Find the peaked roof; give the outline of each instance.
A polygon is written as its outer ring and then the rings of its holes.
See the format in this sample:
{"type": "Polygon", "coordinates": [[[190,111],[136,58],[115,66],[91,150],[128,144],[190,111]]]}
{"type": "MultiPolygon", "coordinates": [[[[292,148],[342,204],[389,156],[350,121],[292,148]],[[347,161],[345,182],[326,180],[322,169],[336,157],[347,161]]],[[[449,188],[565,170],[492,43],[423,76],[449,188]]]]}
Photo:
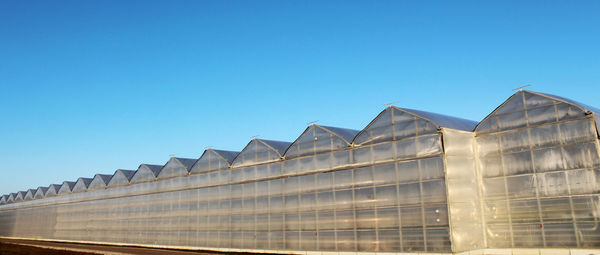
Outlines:
{"type": "Polygon", "coordinates": [[[24,199],[30,200],[28,199],[33,199],[36,192],[36,190],[34,189],[29,189],[26,193],[24,197],[24,199]]]}
{"type": "Polygon", "coordinates": [[[8,196],[6,195],[2,195],[0,198],[0,203],[6,203],[8,198],[8,196]]]}
{"type": "MultiPolygon", "coordinates": [[[[350,146],[354,138],[360,131],[357,130],[335,127],[312,124],[307,127],[302,133],[286,150],[284,154],[284,158],[303,156],[308,154],[304,153],[300,153],[296,150],[293,150],[297,144],[301,142],[303,138],[307,135],[313,136],[316,131],[310,132],[314,129],[320,130],[334,136],[346,146],[350,146]]],[[[310,144],[315,141],[317,137],[314,137],[314,140],[311,138],[310,144]]],[[[322,151],[316,151],[317,154],[324,151],[320,150],[322,151]]],[[[315,152],[313,149],[310,154],[315,152]]],[[[307,142],[306,140],[302,142],[307,142]]]]}
{"type": "Polygon", "coordinates": [[[24,191],[21,191],[17,192],[17,193],[15,197],[15,200],[23,200],[25,198],[26,192],[24,191]]]}
{"type": "Polygon", "coordinates": [[[556,100],[560,101],[576,106],[589,113],[591,113],[600,114],[600,109],[597,108],[574,100],[559,96],[551,94],[545,93],[537,92],[526,90],[524,90],[524,91],[535,94],[541,95],[552,98],[556,100]]]}
{"type": "MultiPolygon", "coordinates": [[[[240,157],[252,149],[254,144],[259,144],[264,147],[273,152],[274,152],[278,155],[278,159],[281,159],[287,149],[291,144],[290,142],[279,141],[254,138],[248,143],[240,153],[236,156],[232,162],[232,166],[237,165],[243,164],[240,157]]],[[[265,161],[266,162],[274,161],[273,159],[265,161]]],[[[259,162],[252,162],[255,163],[261,163],[259,162]]]]}
{"type": "Polygon", "coordinates": [[[134,175],[136,171],[135,170],[131,170],[119,169],[117,170],[116,170],[112,177],[113,177],[119,173],[119,174],[123,174],[127,179],[129,182],[134,175]]]}
{"type": "Polygon", "coordinates": [[[154,173],[155,176],[157,176],[164,165],[160,165],[146,164],[142,164],[138,167],[138,171],[141,168],[146,168],[154,173]]]}
{"type": "Polygon", "coordinates": [[[77,180],[76,184],[78,183],[82,183],[85,185],[86,189],[92,181],[94,179],[90,178],[81,177],[77,180]]]}
{"type": "Polygon", "coordinates": [[[341,138],[349,144],[351,144],[351,143],[354,138],[360,131],[361,130],[358,130],[343,128],[329,126],[317,125],[313,124],[313,125],[331,133],[332,134],[337,136],[341,138]]]}
{"type": "Polygon", "coordinates": [[[67,189],[68,192],[72,192],[73,189],[75,185],[75,182],[68,181],[64,181],[60,188],[57,192],[58,194],[60,190],[63,190],[63,188],[67,189]]]}
{"type": "Polygon", "coordinates": [[[93,178],[89,185],[87,185],[87,189],[89,190],[93,190],[106,188],[107,184],[109,179],[112,178],[112,175],[100,174],[96,174],[93,178]]]}
{"type": "Polygon", "coordinates": [[[448,128],[466,131],[470,131],[478,124],[474,121],[446,115],[417,110],[406,108],[401,108],[393,106],[389,106],[383,110],[362,130],[353,138],[353,145],[362,145],[394,140],[425,134],[431,134],[436,132],[442,128],[448,128]],[[411,122],[415,122],[415,126],[412,126],[411,122]]]}
{"type": "Polygon", "coordinates": [[[16,199],[17,194],[15,193],[10,193],[7,199],[7,201],[14,201],[15,197],[16,199]]]}
{"type": "Polygon", "coordinates": [[[112,177],[112,175],[102,174],[96,174],[94,177],[94,179],[98,178],[101,179],[106,185],[109,182],[112,177]]]}
{"type": "Polygon", "coordinates": [[[210,149],[210,148],[205,151],[205,153],[210,150],[211,151],[215,153],[217,155],[221,157],[225,160],[230,164],[232,163],[235,158],[240,152],[236,151],[218,150],[210,149]]]}
{"type": "Polygon", "coordinates": [[[470,120],[441,114],[423,111],[406,108],[393,107],[398,109],[412,114],[430,121],[434,124],[438,126],[438,128],[443,127],[449,128],[466,131],[472,131],[477,124],[477,122],[470,120]]]}
{"type": "Polygon", "coordinates": [[[185,158],[171,157],[167,163],[163,166],[159,173],[156,177],[160,179],[173,177],[187,175],[190,171],[192,167],[197,160],[195,159],[185,158]],[[180,168],[176,165],[183,166],[184,170],[180,168]],[[175,166],[172,164],[176,164],[175,166]]]}
{"type": "Polygon", "coordinates": [[[52,195],[56,195],[60,189],[61,187],[61,185],[59,184],[52,184],[48,186],[48,188],[44,194],[44,196],[52,195]]]}
{"type": "Polygon", "coordinates": [[[187,168],[188,172],[190,170],[193,165],[197,160],[198,159],[184,158],[173,157],[174,159],[178,161],[187,168]]]}
{"type": "Polygon", "coordinates": [[[533,96],[538,96],[570,105],[579,109],[586,114],[592,114],[596,122],[597,132],[600,132],[600,109],[589,105],[578,102],[574,100],[559,96],[546,93],[537,92],[528,90],[524,90],[516,92],[512,95],[496,108],[474,127],[473,131],[477,131],[489,118],[493,116],[498,112],[502,110],[515,96],[523,94],[529,94],[533,96]]]}
{"type": "Polygon", "coordinates": [[[41,186],[39,187],[38,187],[34,195],[34,197],[45,197],[45,195],[48,189],[48,187],[45,187],[41,186]]]}
{"type": "Polygon", "coordinates": [[[259,139],[255,138],[254,140],[256,140],[265,144],[275,150],[282,156],[291,144],[290,142],[281,141],[271,140],[259,139]]]}

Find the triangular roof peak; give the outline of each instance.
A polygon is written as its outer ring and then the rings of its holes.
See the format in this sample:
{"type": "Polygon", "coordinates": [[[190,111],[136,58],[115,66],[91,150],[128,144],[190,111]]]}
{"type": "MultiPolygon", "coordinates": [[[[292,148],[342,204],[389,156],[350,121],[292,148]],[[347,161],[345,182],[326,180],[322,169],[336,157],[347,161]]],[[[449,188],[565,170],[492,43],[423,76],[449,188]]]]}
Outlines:
{"type": "Polygon", "coordinates": [[[44,197],[50,196],[57,195],[61,187],[61,185],[59,184],[52,184],[48,186],[48,188],[44,194],[44,197]]]}
{"type": "Polygon", "coordinates": [[[473,130],[479,133],[487,133],[519,128],[529,125],[536,125],[544,123],[576,118],[592,114],[596,121],[597,128],[598,128],[600,117],[600,110],[594,107],[569,99],[563,97],[550,94],[526,90],[516,92],[512,95],[495,109],[480,122],[473,130]],[[536,114],[536,120],[528,120],[525,116],[525,111],[545,111],[536,114]],[[560,108],[557,112],[555,108],[560,108]],[[548,115],[545,118],[543,114],[548,115]]]}
{"type": "Polygon", "coordinates": [[[80,192],[87,191],[88,188],[93,179],[91,178],[80,177],[76,182],[72,190],[72,192],[80,192]]]}
{"type": "Polygon", "coordinates": [[[4,204],[7,203],[8,195],[2,195],[0,198],[0,204],[4,204]]]}
{"type": "Polygon", "coordinates": [[[117,169],[119,170],[116,170],[111,179],[107,184],[107,186],[119,186],[128,185],[135,174],[137,172],[133,170],[117,169]]]}
{"type": "Polygon", "coordinates": [[[45,187],[41,186],[37,188],[35,194],[34,193],[34,198],[41,198],[45,197],[45,195],[48,189],[48,187],[45,187]]]}
{"type": "Polygon", "coordinates": [[[142,164],[138,167],[138,171],[141,168],[145,168],[149,170],[155,174],[155,176],[159,176],[158,175],[160,171],[164,165],[145,164],[144,164],[142,164]]]}
{"type": "Polygon", "coordinates": [[[232,163],[232,167],[237,167],[242,166],[270,162],[280,160],[287,149],[291,144],[290,142],[279,141],[253,138],[245,147],[235,158],[232,163]]]}
{"type": "Polygon", "coordinates": [[[130,183],[139,183],[151,181],[155,180],[156,178],[159,174],[163,166],[163,165],[144,164],[140,164],[138,168],[132,178],[130,179],[130,183]]]}
{"type": "Polygon", "coordinates": [[[359,131],[357,130],[312,124],[308,126],[296,140],[289,146],[284,155],[284,158],[287,159],[309,155],[310,155],[343,149],[351,146],[352,141],[359,131]]]}
{"type": "Polygon", "coordinates": [[[58,194],[71,193],[75,185],[75,182],[68,181],[64,181],[61,186],[57,193],[58,194]]]}
{"type": "Polygon", "coordinates": [[[442,128],[447,128],[468,131],[472,131],[477,122],[456,117],[440,114],[407,108],[402,108],[394,106],[389,106],[379,113],[353,140],[353,145],[365,145],[402,139],[422,135],[435,133],[442,128]]]}
{"type": "Polygon", "coordinates": [[[19,201],[24,200],[26,193],[26,191],[21,191],[17,192],[15,199],[15,201],[19,201]]]}
{"type": "Polygon", "coordinates": [[[202,155],[191,168],[190,173],[200,173],[207,172],[215,170],[220,170],[229,168],[235,158],[240,152],[232,151],[220,150],[216,150],[209,148],[207,148],[202,155]]]}
{"type": "Polygon", "coordinates": [[[211,151],[215,153],[215,155],[216,155],[224,159],[227,163],[231,164],[235,158],[240,152],[238,151],[219,150],[218,150],[217,150],[209,148],[205,151],[206,154],[206,151],[211,151]]]}
{"type": "Polygon", "coordinates": [[[24,200],[32,200],[34,198],[35,192],[37,190],[33,189],[28,189],[24,197],[24,200]]]}
{"type": "Polygon", "coordinates": [[[407,108],[402,108],[391,106],[392,107],[412,114],[418,117],[423,118],[430,121],[434,124],[439,128],[448,128],[466,131],[472,131],[477,124],[477,122],[470,120],[462,118],[441,114],[430,112],[418,110],[407,108]]]}
{"type": "Polygon", "coordinates": [[[112,175],[102,174],[96,174],[90,183],[87,188],[89,190],[103,189],[107,187],[106,186],[112,175]]]}
{"type": "Polygon", "coordinates": [[[196,159],[185,158],[171,157],[167,163],[163,166],[158,175],[157,178],[162,179],[180,176],[186,176],[189,172],[196,161],[196,159]]]}

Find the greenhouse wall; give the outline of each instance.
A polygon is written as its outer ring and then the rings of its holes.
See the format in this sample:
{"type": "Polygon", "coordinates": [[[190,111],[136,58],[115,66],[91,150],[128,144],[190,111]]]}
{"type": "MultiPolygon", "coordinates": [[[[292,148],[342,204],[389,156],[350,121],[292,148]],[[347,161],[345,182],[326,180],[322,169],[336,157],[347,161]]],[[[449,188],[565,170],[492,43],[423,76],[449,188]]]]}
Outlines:
{"type": "Polygon", "coordinates": [[[50,185],[43,197],[28,198],[23,201],[15,201],[17,194],[5,195],[0,202],[0,235],[5,237],[230,251],[281,252],[381,252],[404,253],[456,253],[494,249],[543,248],[600,249],[599,214],[600,166],[599,145],[594,113],[569,101],[539,93],[523,91],[515,94],[479,124],[456,118],[404,108],[387,107],[362,131],[315,125],[309,126],[293,143],[254,139],[239,153],[207,149],[198,160],[171,158],[164,167],[142,164],[135,173],[119,169],[112,178],[121,184],[101,188],[85,178],[59,185],[50,185]]]}

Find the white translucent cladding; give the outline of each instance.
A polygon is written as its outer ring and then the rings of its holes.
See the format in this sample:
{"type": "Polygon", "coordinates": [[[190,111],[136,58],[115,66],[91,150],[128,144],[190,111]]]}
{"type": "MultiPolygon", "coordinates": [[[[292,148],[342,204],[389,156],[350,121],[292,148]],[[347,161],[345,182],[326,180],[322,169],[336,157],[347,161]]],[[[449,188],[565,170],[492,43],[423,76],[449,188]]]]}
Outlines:
{"type": "Polygon", "coordinates": [[[34,197],[36,199],[44,198],[46,193],[48,189],[48,187],[43,187],[41,186],[37,188],[35,192],[34,197]]]}
{"type": "Polygon", "coordinates": [[[221,170],[229,168],[234,159],[240,152],[207,149],[202,155],[199,160],[195,163],[190,172],[191,174],[208,172],[217,170],[221,170]]]}
{"type": "Polygon", "coordinates": [[[187,176],[191,168],[196,161],[196,159],[183,158],[171,157],[169,161],[165,164],[158,174],[157,179],[165,179],[175,177],[187,176]]]}
{"type": "Polygon", "coordinates": [[[289,147],[290,143],[286,142],[260,139],[255,138],[248,143],[246,147],[242,150],[234,160],[231,167],[238,167],[269,162],[281,160],[284,152],[289,147]]]}
{"type": "Polygon", "coordinates": [[[87,191],[87,189],[92,180],[92,178],[88,178],[80,177],[76,182],[71,191],[74,193],[87,191]]]}
{"type": "Polygon", "coordinates": [[[13,202],[15,201],[15,197],[18,195],[15,193],[11,193],[8,195],[7,202],[13,202]]]}
{"type": "Polygon", "coordinates": [[[32,200],[34,197],[36,190],[34,189],[29,189],[26,193],[24,197],[24,200],[32,200]]]}
{"type": "Polygon", "coordinates": [[[100,174],[96,174],[88,186],[88,190],[95,190],[102,189],[106,188],[106,186],[108,182],[112,176],[110,175],[100,174]]]}
{"type": "Polygon", "coordinates": [[[315,155],[320,153],[345,149],[349,147],[353,139],[360,131],[333,127],[322,126],[313,124],[306,128],[304,132],[297,138],[287,150],[284,155],[285,160],[303,156],[311,155],[315,155]]]}
{"type": "Polygon", "coordinates": [[[163,166],[161,165],[141,164],[136,171],[136,172],[130,181],[130,183],[139,183],[153,181],[155,180],[163,166]]]}
{"type": "Polygon", "coordinates": [[[72,193],[72,189],[76,182],[64,181],[61,186],[57,193],[57,194],[61,195],[62,194],[67,194],[72,193]]]}
{"type": "Polygon", "coordinates": [[[540,93],[528,91],[521,91],[514,94],[479,123],[475,129],[478,134],[495,132],[531,126],[577,118],[584,117],[588,111],[580,106],[561,99],[540,93]]]}
{"type": "Polygon", "coordinates": [[[15,197],[14,200],[15,201],[20,201],[24,200],[24,199],[26,192],[24,191],[21,191],[17,192],[15,197]]]}
{"type": "Polygon", "coordinates": [[[49,185],[47,190],[44,194],[45,197],[49,197],[57,195],[59,190],[60,190],[61,186],[62,185],[56,184],[53,184],[49,185]]]}
{"type": "Polygon", "coordinates": [[[447,188],[449,215],[451,229],[450,233],[452,241],[453,252],[460,252],[485,248],[484,230],[484,226],[480,200],[479,176],[475,160],[474,147],[474,134],[471,132],[460,131],[444,128],[442,128],[442,134],[444,146],[444,153],[446,173],[445,175],[447,188]]]}
{"type": "Polygon", "coordinates": [[[115,172],[107,183],[108,188],[109,187],[124,186],[129,184],[134,175],[135,175],[136,171],[132,170],[117,169],[115,172]]]}
{"type": "Polygon", "coordinates": [[[430,121],[396,107],[390,106],[383,111],[357,135],[353,142],[356,145],[363,145],[395,140],[418,135],[434,133],[438,131],[438,126],[430,121]]]}

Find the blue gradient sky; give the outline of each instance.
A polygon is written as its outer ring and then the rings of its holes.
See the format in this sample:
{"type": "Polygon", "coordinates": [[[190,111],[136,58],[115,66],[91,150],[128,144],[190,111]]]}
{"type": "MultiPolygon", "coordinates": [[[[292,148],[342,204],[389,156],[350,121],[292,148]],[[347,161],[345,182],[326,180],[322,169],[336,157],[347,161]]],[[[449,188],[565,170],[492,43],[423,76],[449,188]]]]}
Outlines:
{"type": "Polygon", "coordinates": [[[6,1],[0,1],[0,174],[0,195],[101,173],[113,173],[117,168],[134,169],[141,163],[164,164],[171,155],[198,158],[206,146],[222,149],[241,150],[254,134],[266,139],[293,141],[312,120],[320,120],[319,124],[361,129],[384,108],[385,103],[399,101],[398,106],[447,114],[479,121],[513,93],[510,89],[529,83],[532,90],[557,94],[599,107],[600,67],[600,1],[474,1],[470,2],[430,1],[96,1],[6,1]]]}

